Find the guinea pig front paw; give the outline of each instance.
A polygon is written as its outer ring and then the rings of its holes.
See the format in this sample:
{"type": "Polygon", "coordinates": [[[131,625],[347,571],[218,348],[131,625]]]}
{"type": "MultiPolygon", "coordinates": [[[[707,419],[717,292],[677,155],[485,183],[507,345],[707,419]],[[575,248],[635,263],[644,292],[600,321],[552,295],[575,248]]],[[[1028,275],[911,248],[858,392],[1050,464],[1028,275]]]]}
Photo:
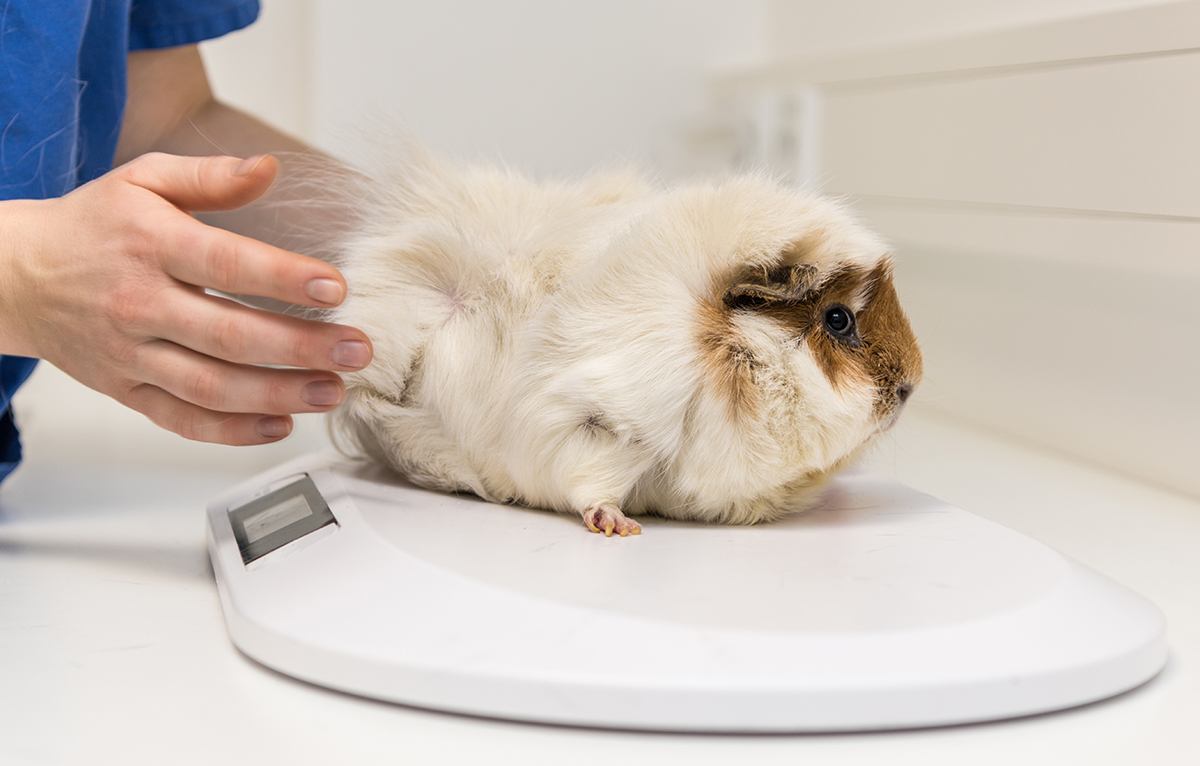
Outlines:
{"type": "Polygon", "coordinates": [[[588,507],[583,513],[583,519],[591,532],[602,533],[609,537],[615,532],[621,537],[641,534],[641,527],[637,522],[626,517],[616,505],[611,503],[599,503],[588,507]]]}

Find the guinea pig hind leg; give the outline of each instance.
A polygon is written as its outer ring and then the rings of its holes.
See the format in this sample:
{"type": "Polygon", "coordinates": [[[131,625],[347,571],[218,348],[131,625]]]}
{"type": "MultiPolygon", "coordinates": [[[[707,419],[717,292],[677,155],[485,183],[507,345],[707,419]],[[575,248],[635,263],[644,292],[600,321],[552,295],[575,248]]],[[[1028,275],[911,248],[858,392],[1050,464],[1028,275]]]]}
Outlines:
{"type": "Polygon", "coordinates": [[[588,528],[593,532],[602,533],[609,537],[615,533],[622,537],[641,534],[641,528],[638,522],[625,516],[616,504],[609,502],[601,502],[591,505],[583,511],[583,519],[588,528]]]}
{"type": "Polygon", "coordinates": [[[620,506],[640,476],[653,466],[653,457],[648,451],[606,432],[589,436],[584,443],[575,442],[570,448],[560,450],[556,456],[555,467],[565,489],[564,508],[580,513],[588,530],[611,537],[614,533],[622,537],[641,534],[641,526],[623,513],[620,506]]]}

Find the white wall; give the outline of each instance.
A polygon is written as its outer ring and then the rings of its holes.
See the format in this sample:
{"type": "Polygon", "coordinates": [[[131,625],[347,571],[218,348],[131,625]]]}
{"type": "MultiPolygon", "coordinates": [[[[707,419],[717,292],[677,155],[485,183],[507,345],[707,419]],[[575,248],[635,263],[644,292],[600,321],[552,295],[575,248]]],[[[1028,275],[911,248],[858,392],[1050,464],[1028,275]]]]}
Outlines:
{"type": "Polygon", "coordinates": [[[769,59],[873,48],[1018,26],[1133,7],[1161,4],[1163,0],[902,0],[769,0],[765,53],[769,59]]]}
{"type": "Polygon", "coordinates": [[[293,135],[311,141],[313,108],[311,83],[313,78],[312,35],[312,0],[265,0],[258,20],[247,28],[201,45],[210,80],[217,96],[224,101],[254,114],[293,135]]]}
{"type": "Polygon", "coordinates": [[[563,2],[559,0],[510,0],[500,3],[457,0],[434,2],[345,2],[314,0],[313,127],[317,144],[348,157],[360,154],[359,132],[385,134],[402,125],[434,149],[468,159],[498,159],[537,175],[581,173],[601,163],[624,158],[672,170],[680,169],[678,134],[705,105],[703,74],[716,64],[755,57],[762,47],[765,0],[605,0],[601,2],[563,2]]]}
{"type": "Polygon", "coordinates": [[[686,170],[690,159],[680,150],[680,135],[706,106],[703,74],[714,66],[755,60],[763,51],[767,0],[609,0],[605,2],[561,2],[557,0],[394,2],[383,0],[266,0],[260,20],[253,27],[204,45],[209,72],[218,96],[338,155],[355,160],[368,160],[372,141],[404,130],[441,152],[469,159],[501,160],[537,175],[581,173],[603,162],[629,160],[670,172],[686,170]]]}

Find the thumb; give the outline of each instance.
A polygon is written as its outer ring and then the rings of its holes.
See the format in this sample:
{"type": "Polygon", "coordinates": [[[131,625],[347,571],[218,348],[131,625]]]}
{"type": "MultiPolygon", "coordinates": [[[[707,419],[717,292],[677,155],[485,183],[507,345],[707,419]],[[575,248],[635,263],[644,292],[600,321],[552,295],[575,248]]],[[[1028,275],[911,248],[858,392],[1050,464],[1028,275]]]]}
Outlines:
{"type": "Polygon", "coordinates": [[[252,202],[266,192],[278,172],[278,161],[267,154],[244,159],[220,156],[188,157],[159,153],[151,153],[140,156],[113,172],[128,183],[147,189],[182,209],[191,212],[202,212],[234,209],[252,202]]]}

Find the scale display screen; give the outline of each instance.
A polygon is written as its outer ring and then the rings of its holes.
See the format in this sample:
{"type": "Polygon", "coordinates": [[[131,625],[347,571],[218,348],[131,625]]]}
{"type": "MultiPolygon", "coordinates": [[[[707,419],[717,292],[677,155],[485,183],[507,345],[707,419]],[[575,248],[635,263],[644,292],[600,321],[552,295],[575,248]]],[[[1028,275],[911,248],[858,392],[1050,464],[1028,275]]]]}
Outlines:
{"type": "Polygon", "coordinates": [[[336,521],[326,502],[308,475],[304,474],[293,481],[260,497],[229,510],[229,519],[244,563],[247,564],[295,540],[305,536],[336,521]]]}

